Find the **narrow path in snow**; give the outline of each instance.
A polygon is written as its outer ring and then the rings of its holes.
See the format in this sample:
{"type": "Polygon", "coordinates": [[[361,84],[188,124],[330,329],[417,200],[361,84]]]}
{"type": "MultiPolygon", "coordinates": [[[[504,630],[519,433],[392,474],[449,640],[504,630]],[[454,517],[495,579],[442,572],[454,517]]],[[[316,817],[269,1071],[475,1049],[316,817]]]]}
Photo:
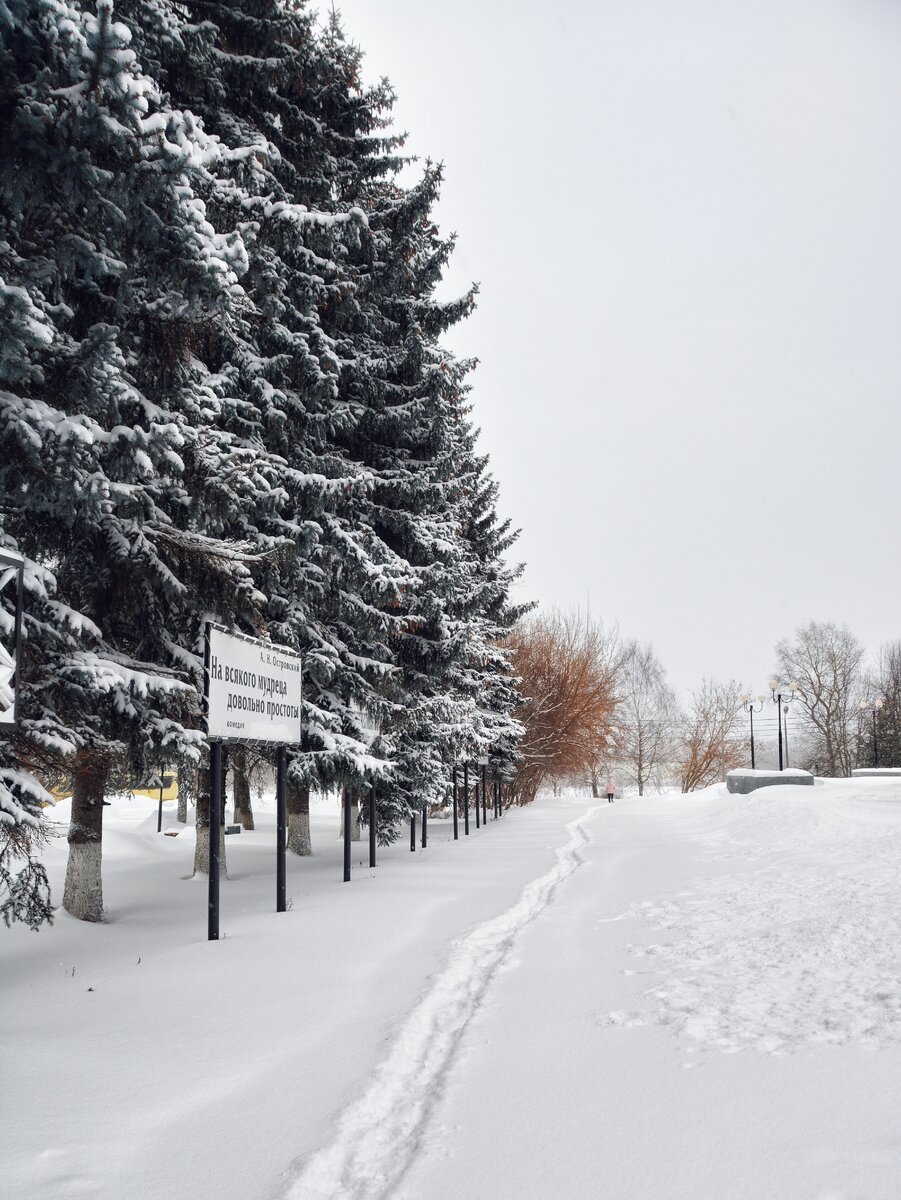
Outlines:
{"type": "Polygon", "coordinates": [[[556,866],[526,885],[517,903],[452,944],[448,962],[401,1026],[386,1059],[377,1068],[367,1089],[341,1114],[334,1139],[309,1157],[281,1193],[284,1200],[379,1200],[390,1195],[414,1159],[428,1119],[467,1024],[477,1010],[496,971],[507,956],[519,932],[546,908],[557,886],[584,863],[580,850],[590,840],[584,827],[601,806],[593,806],[566,827],[571,839],[556,851],[556,866]]]}

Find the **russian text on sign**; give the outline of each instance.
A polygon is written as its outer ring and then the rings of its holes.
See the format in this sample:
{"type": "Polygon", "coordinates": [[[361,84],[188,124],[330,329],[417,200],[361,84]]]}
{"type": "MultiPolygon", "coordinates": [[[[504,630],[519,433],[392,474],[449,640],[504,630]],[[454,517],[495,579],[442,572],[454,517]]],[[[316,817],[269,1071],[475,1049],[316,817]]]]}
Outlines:
{"type": "Polygon", "coordinates": [[[268,642],[234,635],[214,625],[208,627],[207,713],[209,737],[238,740],[271,742],[289,745],[300,742],[301,691],[301,661],[299,655],[288,649],[268,642]]]}

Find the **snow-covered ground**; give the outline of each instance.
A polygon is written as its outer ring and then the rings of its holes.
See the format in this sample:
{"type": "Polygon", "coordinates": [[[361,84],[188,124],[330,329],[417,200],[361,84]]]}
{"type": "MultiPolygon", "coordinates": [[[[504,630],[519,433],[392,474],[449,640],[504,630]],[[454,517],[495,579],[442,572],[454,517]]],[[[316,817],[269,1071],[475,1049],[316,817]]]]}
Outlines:
{"type": "MultiPolygon", "coordinates": [[[[445,1200],[470,1197],[642,1200],[899,1200],[901,1179],[901,780],[870,778],[726,796],[723,785],[699,794],[597,804],[583,797],[546,798],[453,844],[443,823],[432,823],[429,848],[411,855],[408,840],[380,853],[379,867],[369,870],[365,843],[357,843],[352,884],[342,884],[336,812],[314,814],[314,858],[289,861],[290,912],[275,914],[273,814],[263,808],[255,833],[227,839],[230,879],[222,888],[222,941],[206,943],[206,880],[190,879],[193,831],[159,837],[152,801],[118,801],[107,813],[104,880],[109,922],[91,927],[60,914],[52,930],[0,930],[3,1167],[1,1193],[13,1197],[215,1197],[219,1200],[445,1200]]],[[[59,896],[66,848],[61,838],[46,858],[59,896]]]]}

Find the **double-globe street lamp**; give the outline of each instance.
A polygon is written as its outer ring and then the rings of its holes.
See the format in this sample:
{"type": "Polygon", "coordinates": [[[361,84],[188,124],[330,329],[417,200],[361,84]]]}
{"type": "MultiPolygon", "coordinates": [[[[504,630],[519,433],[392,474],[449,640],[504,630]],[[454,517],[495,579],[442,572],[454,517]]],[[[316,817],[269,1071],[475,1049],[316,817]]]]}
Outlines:
{"type": "Polygon", "coordinates": [[[874,768],[878,768],[878,741],[877,720],[878,712],[883,707],[884,701],[881,697],[872,702],[862,701],[859,705],[859,711],[862,715],[867,712],[872,712],[872,729],[874,761],[874,768]]]}
{"type": "Polygon", "coordinates": [[[783,771],[783,742],[782,713],[796,696],[799,690],[799,683],[792,681],[786,684],[774,677],[769,682],[773,702],[777,703],[778,725],[778,740],[779,770],[783,771]],[[785,699],[782,690],[786,686],[791,694],[785,699]]]}
{"type": "Polygon", "coordinates": [[[767,698],[764,693],[756,697],[759,707],[755,708],[755,699],[750,693],[746,693],[741,698],[742,707],[749,713],[750,719],[750,738],[751,760],[751,770],[756,769],[755,754],[754,727],[753,717],[755,712],[760,712],[767,698]]]}

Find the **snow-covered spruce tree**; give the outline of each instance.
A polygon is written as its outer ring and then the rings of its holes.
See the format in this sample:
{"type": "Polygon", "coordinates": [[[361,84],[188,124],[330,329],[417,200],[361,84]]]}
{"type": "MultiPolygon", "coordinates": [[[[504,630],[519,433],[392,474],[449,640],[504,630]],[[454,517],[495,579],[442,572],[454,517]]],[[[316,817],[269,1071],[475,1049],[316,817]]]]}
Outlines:
{"type": "MultiPolygon", "coordinates": [[[[18,919],[37,930],[45,920],[52,922],[49,885],[45,869],[35,856],[46,835],[40,807],[52,799],[33,775],[20,769],[14,740],[7,729],[0,739],[0,914],[7,925],[18,919]]],[[[0,417],[8,395],[7,387],[26,388],[34,376],[33,357],[45,347],[51,336],[49,323],[43,312],[33,304],[27,292],[0,277],[0,417]]],[[[15,628],[14,599],[8,584],[10,572],[0,567],[0,628],[7,639],[15,628]]],[[[4,489],[0,494],[0,549],[15,550],[15,544],[5,529],[6,493],[4,489]]],[[[42,586],[29,570],[29,589],[42,586]]],[[[3,466],[0,460],[0,485],[6,486],[3,466]]],[[[5,446],[0,425],[0,456],[4,453],[5,446]]],[[[22,676],[20,663],[18,686],[21,698],[22,676]]],[[[0,57],[0,74],[5,61],[0,57]]]]}
{"type": "Polygon", "coordinates": [[[268,629],[274,639],[300,648],[305,658],[305,749],[291,758],[289,813],[292,848],[305,851],[304,819],[310,785],[359,784],[384,769],[385,749],[368,731],[382,701],[380,680],[391,667],[387,637],[391,607],[410,578],[408,563],[390,551],[359,516],[361,501],[371,485],[368,471],[343,451],[341,430],[354,418],[338,393],[339,354],[332,337],[323,331],[323,318],[352,288],[342,261],[366,233],[366,214],[342,195],[341,181],[353,140],[353,128],[340,129],[348,94],[342,71],[323,49],[302,6],[212,3],[195,6],[205,22],[178,26],[178,8],[158,4],[129,7],[149,58],[156,58],[173,102],[197,112],[224,147],[207,211],[223,229],[240,221],[250,267],[241,281],[255,309],[234,323],[220,374],[234,399],[234,434],[254,438],[258,454],[278,454],[283,464],[278,487],[261,488],[252,502],[257,536],[291,552],[274,555],[259,577],[269,599],[268,629]]]}
{"type": "Polygon", "coordinates": [[[464,499],[450,432],[461,417],[463,369],[436,345],[439,334],[468,310],[472,299],[436,306],[431,297],[452,243],[438,240],[429,211],[441,173],[430,168],[422,185],[407,194],[393,182],[399,139],[384,134],[393,95],[386,85],[366,90],[359,82],[360,53],[343,40],[336,19],[317,37],[304,6],[273,3],[235,4],[217,0],[192,9],[192,25],[178,25],[178,9],[159,3],[131,7],[174,103],[197,111],[225,146],[208,211],[223,229],[241,220],[251,266],[242,282],[257,308],[253,320],[238,325],[225,370],[241,423],[258,432],[258,447],[283,454],[287,467],[280,494],[288,500],[273,514],[271,488],[253,527],[293,539],[297,553],[274,559],[264,578],[272,635],[303,650],[307,664],[305,751],[292,757],[290,803],[293,845],[306,846],[302,826],[310,785],[362,785],[382,775],[386,758],[401,769],[380,787],[380,827],[384,831],[447,785],[449,748],[460,741],[484,746],[472,680],[466,697],[455,694],[452,668],[440,673],[441,654],[461,657],[472,650],[472,620],[461,637],[451,629],[449,590],[459,578],[468,554],[457,505],[464,499]],[[432,664],[423,642],[439,647],[432,664]]]}
{"type": "MultiPolygon", "coordinates": [[[[16,748],[26,790],[35,778],[71,776],[74,790],[65,907],[79,917],[95,921],[103,915],[100,870],[103,796],[110,771],[137,772],[164,753],[197,753],[196,632],[198,610],[260,609],[243,550],[233,537],[209,537],[225,502],[231,448],[206,417],[216,398],[192,352],[226,323],[245,261],[240,238],[216,235],[194,188],[206,184],[205,160],[218,152],[189,115],[167,109],[152,82],[138,68],[127,27],[113,19],[111,3],[99,3],[96,16],[61,0],[22,0],[3,7],[3,111],[7,133],[0,150],[0,281],[4,303],[20,315],[4,327],[0,404],[0,538],[27,556],[23,724],[16,748]]],[[[218,525],[237,523],[231,510],[218,525]]]]}
{"type": "Polygon", "coordinates": [[[434,297],[454,240],[440,238],[431,212],[441,180],[440,167],[428,165],[419,184],[405,191],[381,177],[365,154],[355,187],[368,208],[369,224],[358,254],[348,257],[356,289],[335,313],[336,342],[342,353],[341,393],[355,419],[345,432],[345,451],[363,463],[374,481],[362,507],[363,518],[393,553],[408,563],[413,577],[394,606],[390,645],[397,671],[387,678],[388,719],[382,725],[394,748],[394,771],[380,791],[380,821],[394,823],[446,794],[452,762],[457,757],[481,757],[514,743],[518,728],[510,715],[516,696],[503,653],[494,644],[516,617],[507,600],[512,574],[500,562],[509,531],[496,529],[495,492],[473,450],[474,437],[469,423],[465,379],[471,364],[458,362],[440,343],[442,334],[470,311],[476,292],[445,304],[434,297]]]}
{"type": "Polygon", "coordinates": [[[41,806],[53,800],[32,775],[19,770],[14,755],[14,747],[7,738],[0,742],[0,915],[7,926],[19,920],[36,930],[46,921],[53,922],[49,884],[45,868],[35,855],[47,839],[41,806]]]}
{"type": "Polygon", "coordinates": [[[458,606],[468,631],[468,658],[462,669],[464,676],[457,688],[477,703],[479,719],[475,724],[482,746],[479,757],[488,756],[491,768],[504,782],[512,779],[519,756],[518,749],[523,730],[514,714],[522,700],[511,665],[511,655],[502,643],[516,623],[534,606],[529,603],[515,604],[511,599],[511,590],[523,567],[509,565],[504,558],[518,537],[508,520],[500,521],[496,508],[498,485],[489,472],[488,456],[475,454],[476,434],[467,420],[457,426],[460,459],[459,478],[464,490],[461,531],[469,554],[468,586],[458,592],[458,606]]]}
{"type": "MultiPolygon", "coordinates": [[[[487,715],[501,724],[489,737],[475,727],[487,725],[473,698],[484,691],[469,673],[467,695],[457,692],[452,666],[442,673],[442,656],[459,663],[467,653],[489,675],[504,674],[503,656],[494,651],[488,621],[476,637],[477,617],[466,579],[457,594],[468,597],[464,637],[448,623],[460,619],[447,594],[468,570],[478,571],[463,530],[461,464],[450,434],[465,416],[462,401],[467,364],[457,364],[438,344],[438,336],[470,309],[472,294],[452,304],[435,305],[432,297],[453,242],[440,240],[430,214],[441,172],[430,166],[421,185],[406,193],[395,181],[401,139],[385,135],[393,95],[386,84],[367,90],[360,83],[360,52],[346,42],[334,15],[320,44],[332,66],[304,96],[317,95],[316,119],[329,145],[331,204],[339,210],[361,204],[371,219],[344,242],[343,272],[318,314],[340,364],[338,410],[332,444],[346,464],[347,475],[363,472],[370,486],[354,499],[346,532],[338,511],[328,529],[346,542],[349,534],[369,530],[365,556],[335,556],[329,629],[341,629],[341,646],[384,681],[376,690],[358,686],[351,691],[351,716],[358,710],[381,730],[375,746],[395,764],[389,779],[376,777],[382,832],[446,788],[452,747],[500,742],[501,727],[514,739],[509,700],[495,684],[487,715]],[[430,664],[427,643],[440,649],[430,664]]],[[[493,622],[502,633],[512,619],[496,610],[493,622]]],[[[508,575],[500,589],[506,597],[508,575]]]]}

